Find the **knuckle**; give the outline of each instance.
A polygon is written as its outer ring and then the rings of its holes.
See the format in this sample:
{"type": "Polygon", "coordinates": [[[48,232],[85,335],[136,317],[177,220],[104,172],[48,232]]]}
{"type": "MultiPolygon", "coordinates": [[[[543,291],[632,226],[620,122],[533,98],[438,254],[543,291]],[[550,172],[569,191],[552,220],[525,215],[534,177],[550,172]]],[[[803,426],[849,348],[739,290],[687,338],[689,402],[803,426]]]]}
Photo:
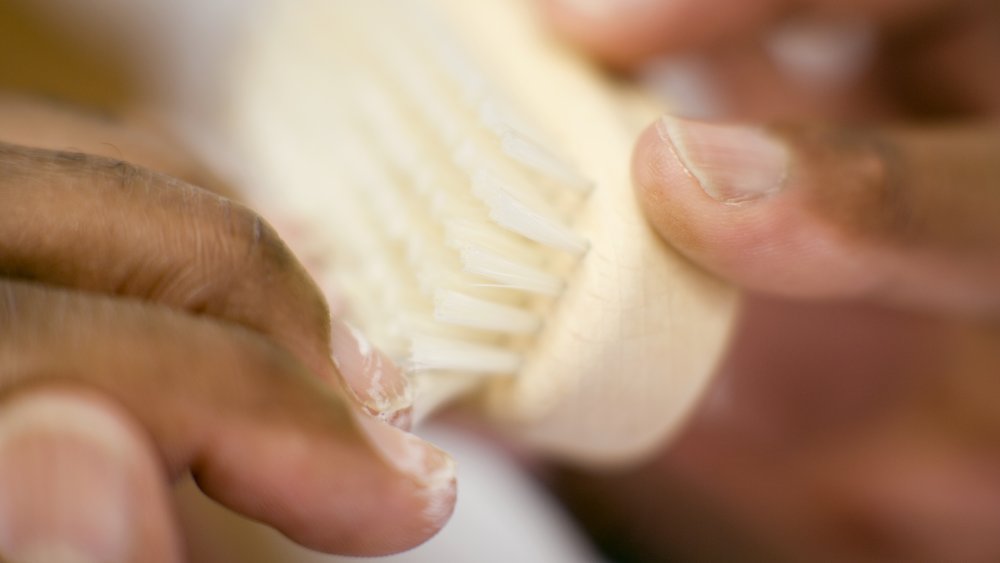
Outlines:
{"type": "Polygon", "coordinates": [[[252,285],[260,287],[276,287],[295,279],[299,271],[297,259],[271,225],[257,213],[246,207],[222,199],[220,213],[214,213],[209,228],[219,247],[212,253],[217,257],[207,265],[214,284],[226,290],[252,285]]]}
{"type": "Polygon", "coordinates": [[[203,261],[201,277],[208,289],[200,292],[205,310],[219,312],[257,330],[272,334],[297,331],[283,319],[296,318],[298,327],[311,327],[318,334],[325,334],[329,329],[329,310],[322,293],[275,229],[259,214],[244,206],[221,199],[221,212],[208,228],[218,247],[211,253],[215,259],[203,261]],[[267,300],[270,307],[262,308],[258,306],[261,300],[267,300]]]}
{"type": "Polygon", "coordinates": [[[239,206],[238,216],[238,234],[247,264],[254,270],[268,272],[278,272],[290,269],[295,262],[293,255],[274,228],[269,224],[257,213],[245,207],[239,206]]]}

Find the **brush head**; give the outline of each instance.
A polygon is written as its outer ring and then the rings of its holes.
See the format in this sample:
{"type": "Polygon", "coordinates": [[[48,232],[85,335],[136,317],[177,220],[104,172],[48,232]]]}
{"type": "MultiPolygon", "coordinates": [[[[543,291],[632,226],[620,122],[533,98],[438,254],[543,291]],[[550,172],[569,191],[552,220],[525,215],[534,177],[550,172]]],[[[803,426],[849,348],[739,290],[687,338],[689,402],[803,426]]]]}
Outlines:
{"type": "Polygon", "coordinates": [[[554,452],[600,464],[632,458],[658,444],[692,406],[719,356],[733,309],[733,292],[680,259],[650,232],[632,197],[628,170],[631,145],[642,124],[655,116],[649,104],[615,86],[547,36],[526,1],[498,0],[316,0],[270,4],[250,35],[233,100],[235,130],[255,170],[257,205],[296,225],[289,242],[305,255],[324,258],[316,277],[348,296],[353,318],[377,344],[409,370],[418,388],[417,409],[427,411],[456,394],[475,389],[484,409],[529,440],[554,452]]]}

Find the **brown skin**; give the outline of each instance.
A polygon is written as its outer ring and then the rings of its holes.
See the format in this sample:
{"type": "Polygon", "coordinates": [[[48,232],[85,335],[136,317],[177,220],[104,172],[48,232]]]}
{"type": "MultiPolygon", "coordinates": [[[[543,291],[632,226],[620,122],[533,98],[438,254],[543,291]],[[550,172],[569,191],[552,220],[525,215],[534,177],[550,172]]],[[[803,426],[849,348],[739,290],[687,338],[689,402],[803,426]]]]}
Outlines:
{"type": "Polygon", "coordinates": [[[825,561],[988,562],[1000,559],[1000,290],[1000,132],[994,122],[1000,111],[1000,14],[996,2],[917,0],[854,2],[759,0],[742,2],[683,0],[625,4],[602,19],[574,11],[567,2],[544,2],[556,31],[617,68],[637,68],[652,55],[696,52],[706,57],[724,91],[737,92],[722,118],[757,123],[787,147],[792,159],[789,178],[779,193],[734,205],[709,198],[653,127],[638,141],[633,170],[639,198],[656,230],[674,246],[707,269],[747,290],[746,305],[731,348],[707,397],[678,438],[643,466],[600,476],[568,468],[556,469],[550,482],[607,550],[623,561],[825,561]],[[870,17],[879,27],[881,48],[871,73],[837,94],[811,92],[778,70],[759,47],[770,26],[791,15],[822,18],[842,15],[870,17]]]}
{"type": "MultiPolygon", "coordinates": [[[[7,97],[0,104],[0,400],[0,428],[19,425],[19,416],[55,397],[109,419],[121,431],[111,438],[120,456],[51,428],[74,423],[56,419],[0,454],[0,484],[24,472],[19,460],[97,463],[124,471],[134,503],[126,517],[141,524],[125,561],[180,561],[182,548],[165,494],[167,478],[191,472],[204,492],[233,509],[271,525],[305,546],[336,553],[375,555],[405,550],[429,538],[444,523],[425,516],[428,499],[414,477],[400,473],[382,458],[355,421],[361,409],[331,361],[329,313],[323,296],[269,224],[248,208],[178,178],[217,183],[190,157],[142,130],[59,106],[7,97]],[[40,454],[15,459],[24,442],[40,454]]],[[[80,490],[92,482],[63,487],[20,479],[17,486],[39,493],[22,513],[24,519],[48,506],[63,512],[76,501],[45,491],[80,490]]],[[[57,521],[40,518],[16,529],[29,536],[57,521]]]]}

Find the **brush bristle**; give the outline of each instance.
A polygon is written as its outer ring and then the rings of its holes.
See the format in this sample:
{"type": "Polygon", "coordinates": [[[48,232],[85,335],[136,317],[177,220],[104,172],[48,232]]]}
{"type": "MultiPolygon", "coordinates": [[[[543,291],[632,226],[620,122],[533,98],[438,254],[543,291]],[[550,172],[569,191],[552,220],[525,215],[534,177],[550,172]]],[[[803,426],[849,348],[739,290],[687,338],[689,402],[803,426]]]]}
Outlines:
{"type": "Polygon", "coordinates": [[[330,178],[325,185],[297,183],[295,177],[280,179],[284,190],[273,204],[309,229],[310,249],[333,257],[329,275],[351,303],[353,315],[376,343],[412,371],[488,375],[515,374],[547,312],[561,292],[575,260],[586,252],[589,243],[572,229],[573,215],[593,185],[544,140],[545,134],[464,50],[453,31],[426,0],[315,0],[305,9],[301,1],[269,17],[268,26],[287,26],[281,37],[302,43],[296,46],[283,45],[280,51],[300,53],[308,59],[283,62],[284,76],[273,76],[274,88],[256,93],[267,98],[277,115],[261,117],[258,136],[272,139],[271,152],[284,159],[284,170],[303,171],[301,178],[330,178]],[[325,108],[323,113],[311,113],[306,108],[325,108]]]}

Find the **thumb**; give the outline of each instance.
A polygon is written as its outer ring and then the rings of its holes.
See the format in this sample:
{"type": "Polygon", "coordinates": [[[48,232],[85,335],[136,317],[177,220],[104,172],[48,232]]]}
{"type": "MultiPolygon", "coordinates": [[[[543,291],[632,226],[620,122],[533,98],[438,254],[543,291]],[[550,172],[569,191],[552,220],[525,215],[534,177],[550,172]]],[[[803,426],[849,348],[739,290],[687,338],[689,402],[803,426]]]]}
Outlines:
{"type": "Polygon", "coordinates": [[[763,127],[720,125],[664,117],[641,137],[635,154],[633,171],[642,204],[657,231],[691,259],[745,288],[789,297],[814,298],[861,298],[921,308],[997,315],[1000,305],[1000,130],[983,127],[925,129],[849,130],[818,127],[763,127]]]}
{"type": "Polygon", "coordinates": [[[122,415],[102,401],[61,391],[49,391],[16,397],[0,405],[0,558],[11,563],[95,563],[138,562],[163,563],[180,561],[179,544],[168,508],[165,478],[158,469],[155,456],[133,425],[122,415]]]}

